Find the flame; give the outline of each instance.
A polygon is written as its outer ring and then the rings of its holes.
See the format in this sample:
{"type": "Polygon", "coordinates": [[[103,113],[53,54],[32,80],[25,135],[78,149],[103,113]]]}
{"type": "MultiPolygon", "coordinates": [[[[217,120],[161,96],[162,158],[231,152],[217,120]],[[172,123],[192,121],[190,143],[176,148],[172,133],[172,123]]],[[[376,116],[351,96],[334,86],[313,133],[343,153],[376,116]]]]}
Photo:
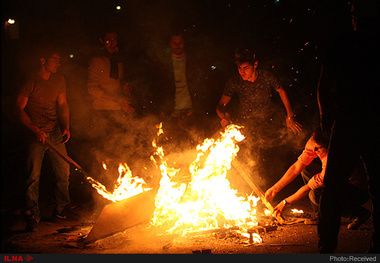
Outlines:
{"type": "MultiPolygon", "coordinates": [[[[237,190],[231,188],[226,176],[231,167],[231,164],[239,150],[237,143],[245,139],[240,131],[241,127],[234,125],[228,125],[219,140],[205,139],[203,143],[197,146],[197,155],[194,161],[188,166],[188,176],[183,176],[179,183],[177,176],[180,170],[169,167],[162,147],[157,145],[156,138],[152,142],[152,146],[156,149],[155,154],[151,156],[151,160],[159,169],[162,176],[155,199],[155,210],[150,225],[167,232],[184,235],[189,232],[199,231],[218,228],[226,228],[239,226],[239,231],[242,236],[247,236],[246,230],[257,225],[256,208],[259,198],[254,196],[245,196],[239,195],[237,190]]],[[[115,202],[120,201],[150,189],[142,178],[132,176],[132,173],[127,164],[119,164],[119,176],[113,192],[109,192],[104,185],[89,176],[87,179],[102,197],[115,202]]],[[[262,239],[257,233],[250,237],[250,242],[261,243],[262,239]]],[[[163,132],[161,122],[158,126],[157,139],[163,132]]],[[[108,170],[106,165],[103,161],[103,169],[108,170]]]]}
{"type": "Polygon", "coordinates": [[[302,210],[295,209],[291,209],[291,212],[297,214],[301,214],[305,212],[302,210]]]}
{"type": "MultiPolygon", "coordinates": [[[[132,172],[126,162],[125,164],[120,164],[118,168],[119,176],[113,192],[108,191],[105,186],[98,181],[90,177],[86,177],[86,178],[102,197],[114,202],[120,201],[141,193],[148,190],[153,189],[147,187],[145,181],[141,178],[132,176],[132,172]]],[[[158,130],[157,136],[163,133],[162,127],[162,123],[161,123],[155,127],[159,129],[158,130]]],[[[103,160],[102,165],[104,170],[109,170],[106,164],[103,160]]],[[[156,147],[155,139],[152,143],[153,146],[156,147]]]]}
{"type": "Polygon", "coordinates": [[[268,209],[265,209],[264,212],[265,216],[272,216],[273,213],[271,213],[273,212],[268,209]]]}
{"type": "Polygon", "coordinates": [[[241,236],[245,237],[250,239],[250,243],[262,243],[262,239],[260,235],[256,233],[250,233],[252,234],[246,233],[241,233],[241,236]]]}
{"type": "MultiPolygon", "coordinates": [[[[109,192],[104,185],[99,182],[91,177],[87,177],[87,179],[97,191],[100,195],[109,200],[115,202],[123,200],[151,189],[147,187],[145,181],[141,178],[137,177],[133,177],[130,169],[126,163],[124,164],[120,164],[118,168],[119,176],[113,192],[109,192]]],[[[102,166],[105,166],[104,162],[102,166]]]]}
{"type": "Polygon", "coordinates": [[[189,232],[219,228],[224,227],[239,226],[246,228],[257,225],[256,214],[256,205],[259,198],[252,196],[239,196],[237,190],[231,188],[230,183],[226,177],[228,170],[230,170],[232,161],[236,156],[239,150],[237,143],[241,141],[245,138],[240,131],[240,127],[236,125],[229,125],[221,135],[221,138],[217,140],[211,139],[205,139],[203,143],[197,146],[198,153],[196,158],[189,166],[189,178],[188,182],[177,183],[174,179],[179,169],[170,168],[167,164],[162,147],[158,147],[154,141],[152,144],[157,149],[155,155],[150,158],[161,171],[160,187],[155,198],[155,204],[156,208],[151,223],[152,225],[163,229],[170,233],[185,234],[189,232]]]}

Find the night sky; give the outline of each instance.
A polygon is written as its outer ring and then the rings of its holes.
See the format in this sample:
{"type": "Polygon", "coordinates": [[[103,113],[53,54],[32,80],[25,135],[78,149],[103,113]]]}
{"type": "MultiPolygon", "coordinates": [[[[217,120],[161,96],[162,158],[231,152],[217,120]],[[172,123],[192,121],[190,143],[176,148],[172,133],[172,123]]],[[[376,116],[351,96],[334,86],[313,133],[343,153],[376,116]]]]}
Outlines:
{"type": "Polygon", "coordinates": [[[74,122],[76,113],[84,111],[77,107],[86,94],[84,86],[89,59],[100,47],[98,39],[103,29],[111,27],[118,30],[120,51],[129,63],[132,75],[143,83],[139,88],[144,89],[144,78],[149,76],[151,54],[158,54],[163,50],[168,49],[168,35],[173,29],[183,31],[186,39],[186,48],[197,52],[207,60],[209,72],[204,72],[214,78],[214,82],[209,81],[215,92],[209,102],[211,114],[215,114],[215,107],[227,80],[236,70],[233,61],[234,50],[239,47],[248,47],[256,52],[261,68],[272,71],[280,80],[286,89],[291,101],[293,109],[306,131],[311,130],[318,124],[318,112],[316,92],[318,80],[325,50],[331,38],[338,33],[349,28],[350,24],[349,10],[350,6],[348,1],[308,0],[238,0],[163,0],[159,1],[147,0],[138,1],[126,0],[58,0],[54,1],[42,0],[31,1],[15,0],[2,1],[3,28],[2,33],[2,97],[13,96],[22,82],[24,76],[31,68],[33,52],[33,47],[47,39],[54,39],[63,47],[62,64],[60,69],[64,74],[67,81],[70,106],[74,122]],[[8,30],[4,30],[4,23],[9,18],[15,19],[19,31],[16,37],[8,30]]]}
{"type": "MultiPolygon", "coordinates": [[[[316,93],[319,75],[324,53],[331,38],[338,33],[350,27],[349,1],[307,0],[300,1],[296,0],[164,0],[159,1],[147,0],[137,1],[127,0],[58,0],[54,1],[44,0],[29,1],[17,0],[2,1],[3,22],[2,41],[2,122],[4,139],[17,133],[14,128],[15,121],[11,114],[13,97],[22,83],[23,77],[30,71],[33,54],[33,47],[47,39],[55,39],[63,48],[60,70],[66,78],[71,116],[71,127],[73,140],[80,137],[86,123],[88,108],[84,102],[88,96],[85,88],[86,74],[89,59],[101,48],[98,38],[104,28],[116,28],[119,33],[119,47],[131,70],[131,75],[137,80],[136,91],[142,102],[150,84],[147,79],[151,72],[150,58],[168,48],[168,35],[173,29],[185,32],[186,50],[192,50],[208,62],[205,75],[209,76],[208,85],[214,90],[205,103],[209,106],[209,115],[216,117],[215,109],[227,80],[236,70],[233,62],[235,49],[239,47],[248,47],[255,51],[259,60],[259,67],[273,72],[279,78],[287,92],[298,121],[303,125],[305,139],[318,124],[319,118],[316,93]],[[8,30],[4,30],[4,23],[9,18],[15,19],[19,31],[16,37],[8,30]]],[[[147,99],[136,110],[147,109],[147,99]]]]}
{"type": "Polygon", "coordinates": [[[72,0],[58,1],[38,0],[34,1],[8,0],[2,2],[3,22],[10,18],[16,19],[19,29],[19,38],[11,40],[2,34],[3,54],[3,64],[24,64],[31,47],[43,37],[54,37],[64,46],[68,54],[75,54],[74,63],[81,65],[86,64],[93,46],[98,44],[97,39],[103,28],[111,26],[117,28],[120,33],[120,48],[130,56],[141,57],[158,47],[165,45],[167,35],[173,27],[182,30],[187,34],[187,45],[205,50],[215,59],[218,69],[230,70],[234,49],[240,46],[250,47],[257,51],[262,66],[273,70],[284,83],[284,86],[293,89],[297,83],[305,81],[301,89],[315,90],[316,80],[324,50],[330,37],[346,26],[349,8],[348,1],[286,0],[183,0],[179,1],[171,0],[154,1],[150,0],[137,1],[121,0],[84,0],[78,1],[72,0]]]}
{"type": "Polygon", "coordinates": [[[209,82],[215,92],[207,103],[210,107],[209,114],[215,114],[215,108],[227,80],[236,70],[233,62],[234,50],[239,47],[252,48],[258,56],[260,68],[272,71],[280,79],[290,98],[293,109],[306,131],[311,130],[318,124],[318,112],[316,92],[321,67],[325,51],[331,38],[350,27],[349,1],[307,0],[302,1],[292,0],[163,0],[159,1],[147,0],[138,1],[126,0],[58,0],[54,1],[42,0],[30,1],[8,0],[2,2],[3,23],[2,38],[2,96],[14,96],[24,77],[31,69],[34,46],[46,39],[55,39],[63,49],[61,70],[64,74],[67,81],[70,106],[74,122],[76,113],[84,110],[76,107],[81,103],[81,97],[86,96],[85,87],[86,72],[89,60],[100,47],[98,39],[104,28],[114,28],[118,30],[120,51],[129,63],[130,72],[140,85],[138,93],[143,94],[147,89],[146,79],[151,72],[150,59],[168,47],[168,35],[173,29],[185,32],[186,50],[194,50],[208,62],[205,74],[211,76],[209,82]],[[4,23],[9,18],[15,19],[18,32],[16,38],[9,29],[4,30],[4,23]]]}

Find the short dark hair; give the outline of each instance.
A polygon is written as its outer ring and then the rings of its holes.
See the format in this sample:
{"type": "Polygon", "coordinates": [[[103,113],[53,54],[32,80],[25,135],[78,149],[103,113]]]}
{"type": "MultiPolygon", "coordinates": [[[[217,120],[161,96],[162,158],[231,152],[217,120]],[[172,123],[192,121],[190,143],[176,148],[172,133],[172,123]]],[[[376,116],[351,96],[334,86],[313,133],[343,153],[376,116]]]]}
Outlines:
{"type": "Polygon", "coordinates": [[[181,36],[185,41],[185,36],[183,31],[179,30],[172,30],[168,35],[168,42],[170,42],[173,36],[181,36]]]}
{"type": "Polygon", "coordinates": [[[43,58],[47,60],[48,59],[54,54],[58,54],[60,55],[62,51],[61,50],[61,49],[57,44],[53,43],[45,43],[40,45],[37,47],[37,51],[36,54],[38,59],[39,59],[43,58]]]}
{"type": "Polygon", "coordinates": [[[112,34],[112,33],[117,35],[118,38],[118,31],[113,29],[104,29],[101,34],[101,39],[104,39],[105,38],[107,34],[112,34]]]}
{"type": "Polygon", "coordinates": [[[252,49],[246,48],[237,48],[235,52],[235,63],[239,65],[246,62],[251,63],[249,64],[254,65],[257,60],[256,55],[253,51],[252,49]]]}
{"type": "Polygon", "coordinates": [[[320,126],[318,126],[314,131],[312,136],[314,141],[319,145],[325,148],[328,148],[329,143],[329,139],[324,136],[322,132],[322,130],[320,126]]]}

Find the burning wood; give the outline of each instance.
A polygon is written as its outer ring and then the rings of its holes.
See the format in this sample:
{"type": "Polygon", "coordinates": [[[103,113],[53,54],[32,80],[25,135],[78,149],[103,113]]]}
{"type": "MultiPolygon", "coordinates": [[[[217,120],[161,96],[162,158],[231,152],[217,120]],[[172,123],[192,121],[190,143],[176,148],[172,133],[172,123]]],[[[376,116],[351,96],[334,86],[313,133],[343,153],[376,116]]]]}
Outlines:
{"type": "MultiPolygon", "coordinates": [[[[85,241],[89,242],[118,232],[150,219],[151,227],[157,229],[163,233],[184,235],[188,233],[216,229],[238,227],[241,233],[247,233],[247,229],[251,229],[258,225],[257,213],[257,203],[263,196],[261,189],[257,187],[240,166],[235,158],[239,150],[237,143],[245,139],[240,131],[240,127],[236,125],[229,125],[221,135],[219,139],[205,139],[203,143],[197,146],[197,157],[189,166],[186,172],[188,176],[188,182],[178,183],[174,179],[180,169],[169,167],[162,147],[158,147],[155,139],[152,144],[156,151],[151,158],[161,172],[160,188],[153,191],[147,187],[143,179],[133,176],[127,164],[119,166],[120,175],[115,186],[115,190],[111,193],[100,183],[87,175],[87,179],[102,197],[115,202],[106,206],[85,241]],[[259,197],[243,195],[230,187],[230,183],[226,176],[233,164],[259,197]]],[[[157,139],[162,132],[162,123],[158,127],[157,139]]],[[[258,233],[253,242],[262,242],[258,233]]],[[[266,206],[272,208],[267,204],[263,201],[266,206]]],[[[63,156],[67,159],[72,160],[68,157],[63,156]]]]}
{"type": "Polygon", "coordinates": [[[156,208],[152,221],[152,225],[170,233],[178,233],[183,235],[189,232],[233,226],[251,227],[257,225],[256,214],[256,204],[259,199],[253,196],[242,196],[238,194],[237,190],[231,188],[230,183],[226,177],[228,171],[231,167],[231,162],[236,156],[239,149],[237,143],[245,138],[239,131],[240,127],[235,125],[229,125],[219,140],[207,139],[201,144],[197,146],[198,155],[188,168],[191,175],[191,180],[188,184],[184,183],[179,185],[174,183],[173,179],[177,171],[168,167],[163,152],[162,148],[157,148],[156,155],[159,159],[157,164],[161,171],[162,177],[156,199],[156,208]]]}
{"type": "MultiPolygon", "coordinates": [[[[269,209],[271,215],[274,209],[271,203],[266,200],[263,190],[257,185],[256,185],[252,179],[246,172],[242,167],[242,166],[238,160],[236,158],[233,164],[233,166],[248,184],[253,190],[254,191],[256,195],[258,195],[261,200],[265,206],[269,209]]],[[[280,216],[276,216],[276,218],[280,224],[283,224],[284,223],[284,219],[280,216]]]]}

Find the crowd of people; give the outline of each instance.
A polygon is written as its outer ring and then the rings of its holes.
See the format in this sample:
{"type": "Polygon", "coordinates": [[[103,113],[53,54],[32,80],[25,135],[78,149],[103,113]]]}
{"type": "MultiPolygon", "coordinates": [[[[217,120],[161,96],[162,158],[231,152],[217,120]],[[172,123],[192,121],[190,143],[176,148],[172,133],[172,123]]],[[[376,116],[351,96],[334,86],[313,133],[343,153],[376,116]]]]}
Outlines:
{"type": "MultiPolygon", "coordinates": [[[[302,153],[280,180],[266,191],[265,198],[272,203],[277,193],[302,173],[305,184],[296,193],[286,198],[275,207],[273,214],[281,214],[296,201],[309,194],[311,205],[318,214],[319,253],[333,253],[337,247],[341,216],[348,216],[353,220],[347,227],[356,230],[372,216],[374,228],[370,252],[379,253],[379,170],[377,165],[379,140],[374,127],[380,124],[376,111],[376,102],[379,86],[376,76],[378,72],[379,44],[372,17],[368,16],[364,6],[354,1],[352,5],[352,31],[340,38],[338,43],[333,43],[323,65],[318,87],[321,124],[312,134],[302,153]],[[314,174],[306,169],[316,157],[322,162],[321,171],[314,174]],[[373,205],[371,211],[361,206],[370,199],[373,205]],[[344,49],[341,44],[343,38],[345,42],[344,49]]],[[[54,193],[55,208],[53,218],[66,219],[65,211],[70,203],[69,184],[70,166],[53,152],[45,142],[53,144],[66,155],[65,143],[70,139],[70,117],[65,78],[59,71],[61,51],[56,47],[45,45],[38,53],[39,69],[32,73],[18,93],[15,111],[17,118],[29,132],[28,145],[25,218],[27,231],[36,230],[41,219],[39,207],[39,184],[42,164],[46,152],[50,157],[56,181],[54,193]]],[[[232,123],[244,125],[244,134],[249,142],[244,150],[253,153],[247,155],[254,164],[251,168],[265,170],[261,146],[276,143],[281,138],[280,133],[284,130],[294,134],[303,132],[303,126],[296,120],[296,116],[286,90],[274,74],[260,68],[257,56],[252,49],[244,47],[235,51],[236,74],[229,79],[214,110],[219,118],[222,127],[232,123]],[[228,106],[234,96],[240,98],[237,113],[231,113],[228,106]],[[283,109],[273,106],[273,96],[279,96],[283,109]]],[[[201,82],[205,79],[200,62],[187,51],[183,32],[173,32],[168,39],[169,52],[162,61],[152,61],[155,85],[150,92],[157,118],[165,123],[182,140],[194,141],[191,131],[205,132],[210,124],[204,113],[209,106],[206,98],[215,96],[213,90],[207,89],[201,82]]],[[[136,112],[133,100],[134,87],[124,75],[125,66],[118,50],[118,31],[106,30],[99,39],[103,48],[101,53],[93,57],[89,62],[86,86],[87,93],[91,96],[92,118],[103,125],[96,127],[103,130],[94,140],[99,144],[113,134],[128,132],[124,121],[136,112]]]]}

